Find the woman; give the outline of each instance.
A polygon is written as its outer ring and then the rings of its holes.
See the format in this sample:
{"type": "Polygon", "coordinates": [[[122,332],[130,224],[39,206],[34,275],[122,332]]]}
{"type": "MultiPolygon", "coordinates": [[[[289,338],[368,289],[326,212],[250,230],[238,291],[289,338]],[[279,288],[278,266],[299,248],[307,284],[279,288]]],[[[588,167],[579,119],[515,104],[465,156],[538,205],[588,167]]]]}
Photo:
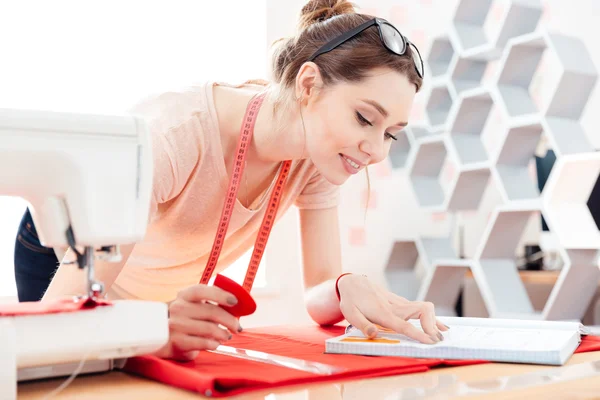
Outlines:
{"type": "MultiPolygon", "coordinates": [[[[407,124],[414,97],[421,87],[423,66],[415,47],[407,43],[397,30],[383,21],[355,13],[351,4],[344,0],[310,0],[302,10],[297,36],[280,42],[273,56],[273,77],[270,83],[251,82],[238,86],[210,83],[183,91],[166,93],[143,102],[133,111],[149,120],[153,138],[154,176],[150,223],[145,239],[140,243],[122,248],[123,260],[120,264],[96,263],[96,277],[105,284],[108,297],[165,301],[169,303],[170,341],[157,355],[169,358],[190,358],[202,349],[213,349],[241,330],[237,319],[215,304],[230,305],[237,301],[232,295],[218,288],[198,283],[212,247],[234,162],[242,124],[250,107],[257,107],[253,138],[248,148],[244,171],[217,271],[223,269],[253,246],[275,180],[284,162],[292,161],[277,217],[294,204],[300,209],[300,218],[307,311],[318,324],[333,324],[345,319],[369,336],[376,334],[376,323],[430,344],[438,342],[447,328],[436,320],[432,304],[408,301],[372,284],[366,276],[342,274],[337,208],[338,186],[369,165],[384,160],[396,136],[407,124]],[[411,318],[419,318],[424,332],[406,322],[411,318]]],[[[84,292],[83,281],[74,265],[61,264],[43,299],[84,292]]]]}

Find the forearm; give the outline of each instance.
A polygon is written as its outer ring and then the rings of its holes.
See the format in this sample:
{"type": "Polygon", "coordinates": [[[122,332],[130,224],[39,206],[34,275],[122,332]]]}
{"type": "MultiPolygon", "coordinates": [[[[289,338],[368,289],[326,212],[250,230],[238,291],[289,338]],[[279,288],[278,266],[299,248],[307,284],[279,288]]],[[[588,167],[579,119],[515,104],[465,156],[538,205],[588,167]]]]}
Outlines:
{"type": "Polygon", "coordinates": [[[320,325],[330,325],[335,324],[343,320],[344,316],[341,312],[338,299],[336,294],[335,285],[336,279],[328,280],[306,290],[305,295],[305,304],[308,313],[314,321],[320,325]]]}

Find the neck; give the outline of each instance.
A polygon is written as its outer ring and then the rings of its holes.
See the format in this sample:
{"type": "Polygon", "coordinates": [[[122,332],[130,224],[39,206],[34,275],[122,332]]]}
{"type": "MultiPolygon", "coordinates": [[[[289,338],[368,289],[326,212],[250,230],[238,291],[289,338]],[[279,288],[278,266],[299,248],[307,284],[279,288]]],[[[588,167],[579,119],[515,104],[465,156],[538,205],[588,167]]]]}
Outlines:
{"type": "Polygon", "coordinates": [[[276,113],[275,115],[274,110],[275,104],[268,94],[264,99],[255,124],[251,152],[256,162],[268,164],[277,163],[288,160],[296,160],[306,158],[305,139],[305,134],[298,103],[294,102],[291,109],[276,113]]]}

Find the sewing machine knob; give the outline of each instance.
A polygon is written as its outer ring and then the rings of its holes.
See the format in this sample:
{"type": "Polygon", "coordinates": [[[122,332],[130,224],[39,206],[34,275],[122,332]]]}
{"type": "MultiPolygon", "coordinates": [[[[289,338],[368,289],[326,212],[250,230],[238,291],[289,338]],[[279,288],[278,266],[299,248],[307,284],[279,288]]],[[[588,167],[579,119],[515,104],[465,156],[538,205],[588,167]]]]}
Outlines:
{"type": "Polygon", "coordinates": [[[90,288],[90,289],[92,293],[93,297],[97,298],[101,297],[104,291],[104,286],[102,283],[98,282],[93,282],[90,288]]]}

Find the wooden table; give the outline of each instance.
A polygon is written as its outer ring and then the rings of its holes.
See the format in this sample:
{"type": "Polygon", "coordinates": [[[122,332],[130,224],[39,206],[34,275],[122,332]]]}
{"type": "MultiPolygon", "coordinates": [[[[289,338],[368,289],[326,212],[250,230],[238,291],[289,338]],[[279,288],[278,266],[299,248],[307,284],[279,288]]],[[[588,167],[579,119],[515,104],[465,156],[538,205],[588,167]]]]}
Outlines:
{"type": "MultiPolygon", "coordinates": [[[[425,373],[353,381],[341,383],[330,383],[293,387],[255,393],[234,397],[239,400],[371,400],[394,398],[402,389],[418,387],[434,388],[444,379],[455,377],[458,382],[473,382],[505,376],[522,374],[557,367],[492,363],[459,367],[434,369],[425,373]]],[[[53,398],[57,400],[127,399],[156,400],[160,399],[179,400],[206,399],[206,397],[120,372],[112,372],[104,374],[78,377],[63,391],[53,398]]],[[[543,385],[524,389],[491,393],[475,397],[489,399],[563,399],[600,398],[600,377],[594,377],[543,385]]],[[[41,399],[64,381],[56,379],[47,381],[25,383],[18,386],[18,400],[26,400],[41,399]]],[[[596,361],[600,361],[600,351],[573,355],[567,365],[596,361]]]]}

